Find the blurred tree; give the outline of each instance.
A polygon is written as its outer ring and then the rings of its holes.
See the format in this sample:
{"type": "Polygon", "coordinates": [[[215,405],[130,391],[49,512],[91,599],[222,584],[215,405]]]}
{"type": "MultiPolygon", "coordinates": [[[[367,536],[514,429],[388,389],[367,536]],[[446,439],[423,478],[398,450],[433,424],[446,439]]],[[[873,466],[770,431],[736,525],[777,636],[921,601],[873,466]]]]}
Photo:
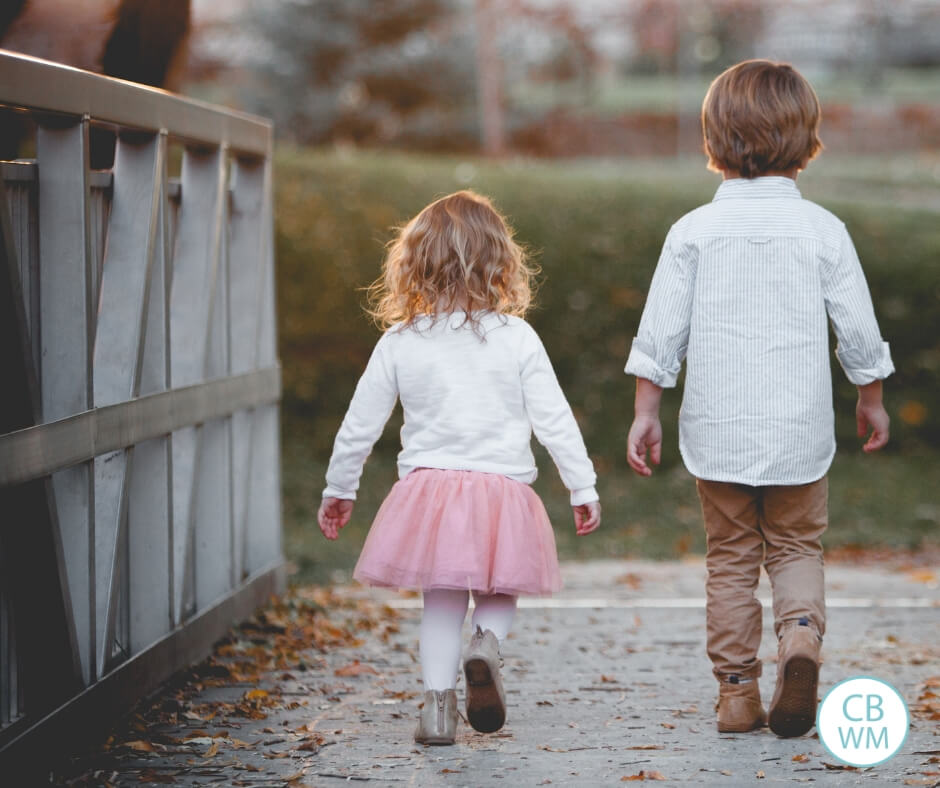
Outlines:
{"type": "Polygon", "coordinates": [[[637,47],[632,66],[635,71],[672,73],[681,68],[683,58],[700,65],[708,67],[710,71],[719,71],[739,61],[753,56],[754,43],[765,23],[766,9],[764,0],[704,0],[693,2],[681,0],[640,0],[634,7],[630,18],[637,47]]]}
{"type": "MultiPolygon", "coordinates": [[[[81,3],[64,3],[58,0],[0,0],[0,45],[9,49],[140,83],[172,90],[178,87],[180,73],[187,54],[187,40],[190,24],[190,0],[163,0],[159,3],[148,0],[87,0],[81,3]]],[[[0,109],[0,158],[16,158],[28,130],[22,118],[0,109]]],[[[92,128],[91,161],[93,169],[108,168],[113,165],[114,135],[110,130],[92,128]]]]}
{"type": "Polygon", "coordinates": [[[475,145],[474,113],[476,105],[473,36],[456,0],[384,0],[381,4],[365,0],[283,0],[254,7],[246,12],[269,48],[268,55],[251,66],[260,79],[261,90],[245,99],[251,109],[273,117],[282,134],[304,144],[348,140],[359,143],[392,142],[450,148],[475,145]]]}

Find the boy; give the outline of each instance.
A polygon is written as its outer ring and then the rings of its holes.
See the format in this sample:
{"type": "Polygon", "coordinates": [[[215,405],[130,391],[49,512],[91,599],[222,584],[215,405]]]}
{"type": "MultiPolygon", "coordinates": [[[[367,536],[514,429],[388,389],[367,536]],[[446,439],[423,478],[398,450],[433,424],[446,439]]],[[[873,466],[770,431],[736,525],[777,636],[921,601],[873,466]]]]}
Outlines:
{"type": "Polygon", "coordinates": [[[819,151],[819,104],[812,87],[791,65],[753,59],[731,67],[714,80],[704,100],[702,118],[708,167],[724,176],[714,200],[683,217],[669,230],[625,371],[637,377],[635,417],[628,436],[628,462],[639,475],[648,476],[647,449],[654,465],[660,462],[662,434],[658,414],[662,388],[674,386],[684,357],[688,362],[680,420],[680,450],[686,467],[696,477],[707,537],[707,648],[719,686],[716,727],[723,733],[758,729],[768,722],[759,696],[761,607],[754,595],[762,562],[771,580],[779,659],[776,689],[769,708],[769,727],[779,736],[801,736],[815,724],[820,643],[825,625],[821,536],[827,524],[827,471],[835,452],[827,314],[838,337],[837,355],[848,378],[858,386],[857,424],[859,437],[873,431],[863,447],[868,453],[882,448],[889,438],[889,418],[882,404],[881,380],[894,371],[887,343],[882,341],[862,269],[845,226],[828,211],[802,198],[794,180],[819,151]]]}

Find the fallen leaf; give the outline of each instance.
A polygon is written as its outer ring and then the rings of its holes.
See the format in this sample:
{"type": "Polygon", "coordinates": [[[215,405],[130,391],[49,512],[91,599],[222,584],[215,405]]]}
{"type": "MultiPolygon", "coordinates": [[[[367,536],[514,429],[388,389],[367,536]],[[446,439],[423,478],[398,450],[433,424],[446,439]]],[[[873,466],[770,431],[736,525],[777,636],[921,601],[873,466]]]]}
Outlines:
{"type": "Polygon", "coordinates": [[[667,729],[675,729],[676,726],[674,724],[667,722],[664,722],[660,723],[661,726],[667,729]]]}
{"type": "Polygon", "coordinates": [[[442,774],[452,774],[461,773],[461,770],[454,770],[446,767],[440,770],[441,775],[442,774]]]}
{"type": "Polygon", "coordinates": [[[299,751],[318,752],[324,742],[323,736],[312,736],[307,739],[297,748],[299,751]]]}
{"type": "Polygon", "coordinates": [[[729,770],[725,769],[726,770],[721,770],[721,774],[725,776],[732,776],[733,774],[734,773],[729,770]]]}
{"type": "Polygon", "coordinates": [[[644,744],[642,745],[636,745],[628,747],[625,749],[636,750],[656,750],[665,749],[665,745],[651,744],[644,744]]]}
{"type": "Polygon", "coordinates": [[[206,759],[214,757],[218,753],[219,747],[219,743],[215,740],[203,756],[206,759]]]}
{"type": "Polygon", "coordinates": [[[822,764],[826,770],[832,770],[856,771],[859,769],[854,766],[843,764],[832,764],[827,762],[823,762],[822,764]]]}
{"type": "Polygon", "coordinates": [[[628,572],[615,578],[614,582],[618,584],[628,585],[631,589],[637,589],[642,586],[643,580],[640,575],[632,572],[628,572]]]}
{"type": "Polygon", "coordinates": [[[269,695],[268,691],[260,689],[252,689],[254,690],[247,691],[244,696],[245,700],[252,700],[265,698],[269,695]]]}
{"type": "Polygon", "coordinates": [[[155,752],[155,748],[150,742],[141,740],[136,740],[134,741],[126,742],[119,746],[121,746],[133,750],[141,752],[155,752]]]}
{"type": "Polygon", "coordinates": [[[334,675],[344,677],[355,677],[367,674],[379,675],[377,671],[371,665],[362,664],[359,660],[355,660],[349,664],[334,670],[334,675]]]}
{"type": "Polygon", "coordinates": [[[766,776],[764,771],[762,770],[758,770],[755,775],[757,779],[764,779],[766,776]]]}
{"type": "Polygon", "coordinates": [[[137,777],[137,783],[150,784],[175,784],[176,782],[175,777],[169,774],[159,773],[152,770],[146,770],[137,777]]]}
{"type": "Polygon", "coordinates": [[[648,780],[657,781],[664,781],[667,779],[661,772],[653,770],[641,770],[638,774],[625,776],[621,778],[621,782],[632,781],[644,781],[648,780]]]}
{"type": "Polygon", "coordinates": [[[602,674],[599,680],[603,683],[617,683],[617,679],[612,676],[602,674]]]}
{"type": "Polygon", "coordinates": [[[794,762],[803,763],[810,761],[810,756],[807,754],[798,754],[793,756],[791,760],[794,762]]]}

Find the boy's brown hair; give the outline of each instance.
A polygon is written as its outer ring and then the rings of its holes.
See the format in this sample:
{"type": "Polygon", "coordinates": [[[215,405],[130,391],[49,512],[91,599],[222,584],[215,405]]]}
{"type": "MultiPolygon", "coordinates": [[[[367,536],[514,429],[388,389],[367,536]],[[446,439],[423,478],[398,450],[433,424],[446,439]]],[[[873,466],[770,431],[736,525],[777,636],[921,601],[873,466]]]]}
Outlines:
{"type": "Polygon", "coordinates": [[[702,110],[702,124],[709,169],[718,172],[732,172],[749,179],[773,172],[781,173],[803,168],[823,148],[818,133],[820,110],[818,98],[808,81],[789,64],[762,60],[747,60],[727,69],[713,81],[704,99],[702,110]]]}

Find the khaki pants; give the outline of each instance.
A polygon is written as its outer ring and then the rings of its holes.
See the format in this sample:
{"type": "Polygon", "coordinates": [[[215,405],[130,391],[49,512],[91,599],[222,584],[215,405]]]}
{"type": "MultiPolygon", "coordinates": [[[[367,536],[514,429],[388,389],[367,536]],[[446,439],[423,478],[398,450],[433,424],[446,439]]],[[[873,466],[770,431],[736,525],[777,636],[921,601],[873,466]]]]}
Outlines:
{"type": "Polygon", "coordinates": [[[758,677],[762,671],[758,654],[762,629],[762,608],[755,596],[761,564],[765,566],[772,584],[775,631],[778,637],[785,622],[807,617],[821,637],[825,627],[823,559],[820,538],[827,525],[827,478],[805,485],[756,487],[697,479],[697,487],[702,506],[707,539],[707,650],[718,680],[725,676],[758,677]]]}

